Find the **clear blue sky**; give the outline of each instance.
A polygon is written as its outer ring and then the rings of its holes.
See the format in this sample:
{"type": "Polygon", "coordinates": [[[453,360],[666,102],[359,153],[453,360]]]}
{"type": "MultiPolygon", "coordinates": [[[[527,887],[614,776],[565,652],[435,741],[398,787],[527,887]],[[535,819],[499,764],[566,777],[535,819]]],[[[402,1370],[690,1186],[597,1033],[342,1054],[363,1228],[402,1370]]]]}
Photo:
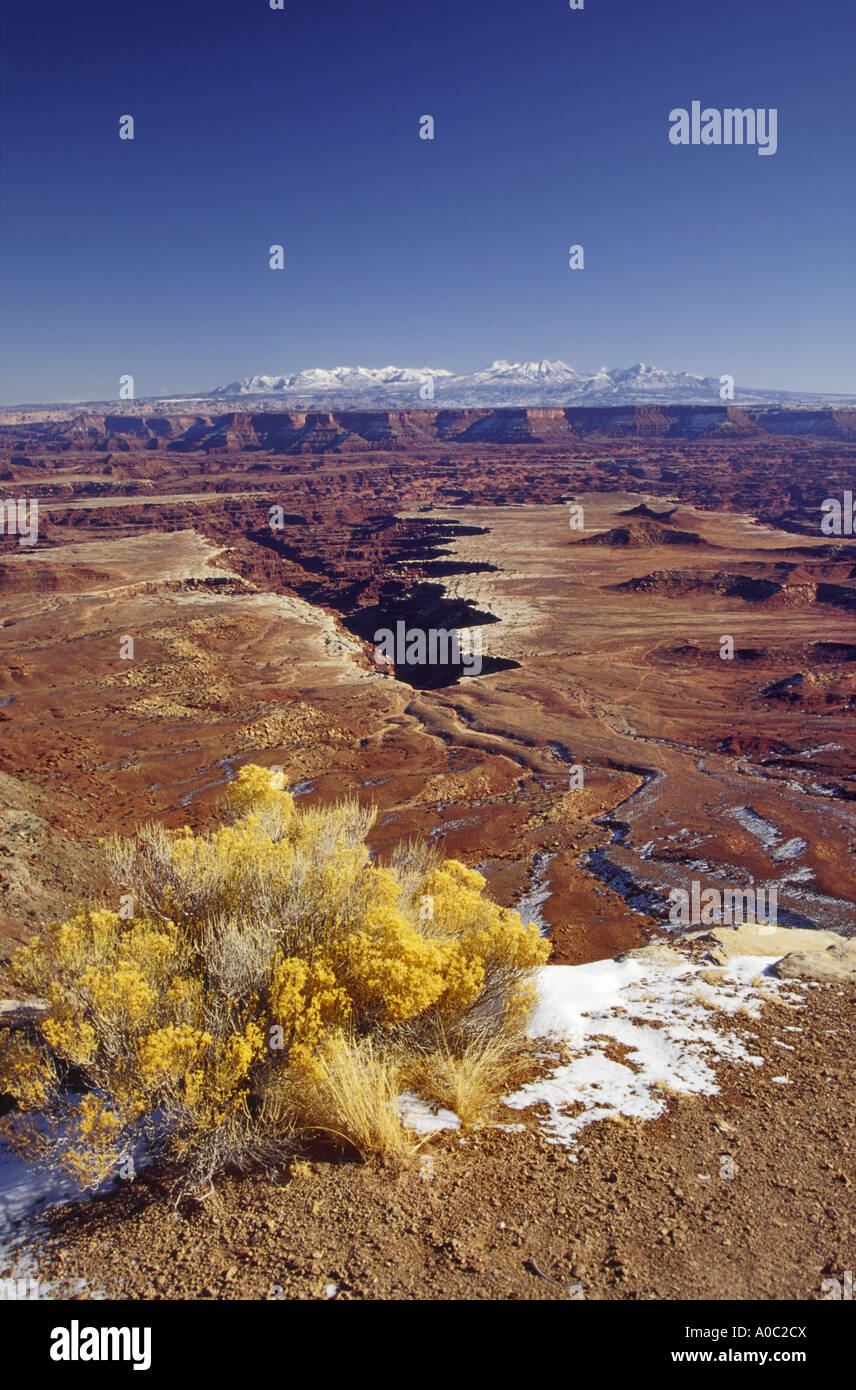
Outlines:
{"type": "Polygon", "coordinates": [[[80,0],[7,0],[0,29],[0,402],[115,398],[121,373],[133,372],[138,396],[205,389],[246,374],[358,363],[475,369],[494,359],[561,358],[585,371],[645,361],[768,387],[851,392],[856,388],[854,333],[854,204],[856,7],[851,0],[587,0],[579,13],[564,0],[288,0],[282,13],[263,0],[80,0]],[[768,158],[750,148],[674,147],[668,141],[668,113],[697,99],[711,107],[777,107],[780,149],[768,158]],[[268,269],[270,244],[286,245],[286,271],[268,269]],[[568,245],[585,245],[585,270],[568,270],[568,245]],[[118,140],[119,117],[135,116],[136,139],[118,140]],[[437,120],[433,143],[417,137],[423,113],[437,120]]]}

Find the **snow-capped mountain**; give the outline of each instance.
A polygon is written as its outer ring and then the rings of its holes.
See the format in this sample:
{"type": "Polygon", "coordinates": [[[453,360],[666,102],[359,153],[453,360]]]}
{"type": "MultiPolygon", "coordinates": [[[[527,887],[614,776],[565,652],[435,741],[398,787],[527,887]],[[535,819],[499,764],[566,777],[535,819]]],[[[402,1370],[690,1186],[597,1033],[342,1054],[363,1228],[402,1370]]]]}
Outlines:
{"type": "MultiPolygon", "coordinates": [[[[721,378],[658,368],[643,363],[586,374],[559,360],[546,360],[518,363],[496,360],[483,370],[457,375],[443,368],[361,367],[314,368],[283,375],[258,375],[234,381],[209,393],[213,400],[235,402],[251,396],[257,405],[267,404],[290,408],[367,408],[453,409],[510,406],[534,408],[578,405],[723,404],[721,378]]],[[[752,388],[735,381],[733,399],[736,404],[816,403],[828,397],[796,392],[752,388]]]]}
{"type": "Polygon", "coordinates": [[[417,392],[424,377],[446,378],[453,374],[442,370],[403,368],[392,366],[378,369],[342,366],[330,369],[316,368],[279,376],[259,375],[233,382],[215,389],[211,394],[216,397],[232,397],[246,395],[318,395],[357,396],[365,392],[404,391],[417,392]]]}

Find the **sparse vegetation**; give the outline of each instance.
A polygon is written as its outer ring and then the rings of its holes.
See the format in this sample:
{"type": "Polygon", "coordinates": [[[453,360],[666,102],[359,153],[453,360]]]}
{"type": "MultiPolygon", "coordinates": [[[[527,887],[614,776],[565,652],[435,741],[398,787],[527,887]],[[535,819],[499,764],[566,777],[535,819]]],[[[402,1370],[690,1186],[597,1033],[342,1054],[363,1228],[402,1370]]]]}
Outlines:
{"type": "Polygon", "coordinates": [[[550,950],[535,928],[483,896],[484,878],[456,860],[441,862],[417,844],[401,847],[386,867],[372,862],[365,841],[373,816],[353,802],[299,811],[279,775],[249,764],[228,789],[226,821],[208,835],[148,825],[133,839],[113,839],[105,846],[110,872],[133,914],[87,905],[18,952],[12,967],[16,983],[49,1004],[33,1033],[6,1034],[0,1065],[0,1085],[18,1104],[2,1125],[16,1149],[59,1164],[86,1185],[95,1186],[133,1153],[139,1140],[182,1161],[182,1188],[198,1190],[226,1168],[276,1164],[304,1137],[317,1134],[367,1155],[402,1155],[416,1142],[400,1121],[396,1099],[405,1085],[417,1086],[425,1099],[455,1108],[465,1122],[488,1115],[520,1047],[533,1001],[532,973],[550,950]]]}
{"type": "Polygon", "coordinates": [[[493,1119],[499,1108],[502,1094],[511,1088],[520,1070],[521,1056],[518,1038],[503,1032],[493,1036],[484,1035],[471,1038],[456,1052],[443,1042],[425,1053],[409,1065],[408,1076],[413,1089],[456,1113],[465,1127],[493,1119]]]}

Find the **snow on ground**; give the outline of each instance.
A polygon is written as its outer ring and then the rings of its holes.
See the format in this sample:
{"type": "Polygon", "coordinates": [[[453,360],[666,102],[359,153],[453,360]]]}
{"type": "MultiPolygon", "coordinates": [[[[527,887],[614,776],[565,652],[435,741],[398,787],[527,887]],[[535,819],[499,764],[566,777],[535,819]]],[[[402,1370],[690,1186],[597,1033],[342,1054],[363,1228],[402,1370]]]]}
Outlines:
{"type": "MultiPolygon", "coordinates": [[[[59,1171],[46,1165],[26,1160],[16,1155],[5,1142],[0,1141],[0,1299],[4,1297],[2,1281],[24,1278],[35,1273],[37,1266],[35,1247],[46,1228],[41,1219],[48,1209],[92,1195],[91,1190],[84,1189],[59,1171]]],[[[140,1140],[132,1153],[133,1167],[136,1171],[152,1162],[145,1142],[140,1140]]],[[[39,1283],[37,1297],[53,1297],[53,1286],[39,1283]]],[[[99,1194],[110,1190],[120,1179],[106,1179],[98,1189],[99,1194]]],[[[65,1297],[80,1290],[73,1279],[66,1288],[65,1297]]],[[[89,1290],[89,1297],[102,1297],[98,1290],[89,1290]]]]}
{"type": "Polygon", "coordinates": [[[428,1135],[440,1130],[461,1128],[461,1120],[455,1113],[447,1109],[440,1109],[435,1113],[428,1104],[414,1093],[405,1091],[398,1099],[398,1110],[402,1121],[407,1128],[421,1135],[428,1135]]]}
{"type": "Polygon", "coordinates": [[[0,1144],[0,1252],[14,1245],[20,1224],[24,1219],[60,1202],[73,1200],[82,1194],[72,1181],[51,1173],[46,1169],[17,1157],[4,1144],[0,1144]]]}
{"type": "MultiPolygon", "coordinates": [[[[742,1011],[756,1018],[761,1006],[757,980],[778,957],[738,957],[712,983],[710,972],[688,960],[673,965],[633,956],[578,966],[544,966],[538,974],[539,1001],[528,1032],[545,1045],[542,1057],[558,1064],[505,1100],[513,1110],[539,1105],[548,1107],[542,1123],[546,1136],[555,1142],[572,1146],[583,1128],[598,1120],[623,1116],[653,1119],[666,1109],[668,1092],[713,1094],[718,1090],[713,1063],[720,1060],[759,1066],[764,1059],[752,1055],[736,1034],[713,1025],[713,1010],[730,1016],[742,1011]]],[[[777,978],[764,974],[764,988],[780,989],[777,978]]]]}
{"type": "Polygon", "coordinates": [[[762,817],[750,807],[741,806],[732,808],[728,813],[756,838],[770,853],[774,860],[782,861],[801,857],[807,847],[807,842],[799,837],[793,837],[782,843],[782,832],[774,823],[762,817]]]}
{"type": "Polygon", "coordinates": [[[800,857],[805,851],[807,847],[807,841],[798,837],[793,837],[774,850],[772,856],[774,860],[778,861],[800,857]]]}
{"type": "MultiPolygon", "coordinates": [[[[50,1298],[54,1289],[32,1277],[37,1274],[37,1264],[33,1248],[34,1237],[39,1231],[39,1216],[49,1207],[76,1199],[83,1195],[80,1189],[70,1180],[33,1163],[27,1162],[13,1154],[5,1144],[0,1144],[0,1298],[50,1298]],[[27,1290],[13,1290],[8,1281],[27,1279],[29,1283],[27,1290]]],[[[81,1292],[76,1282],[70,1293],[81,1292]]]]}
{"type": "Polygon", "coordinates": [[[538,859],[528,889],[516,905],[516,910],[525,924],[535,923],[543,935],[549,931],[549,926],[543,918],[542,909],[550,897],[550,889],[548,881],[549,869],[556,854],[547,854],[538,859]]]}

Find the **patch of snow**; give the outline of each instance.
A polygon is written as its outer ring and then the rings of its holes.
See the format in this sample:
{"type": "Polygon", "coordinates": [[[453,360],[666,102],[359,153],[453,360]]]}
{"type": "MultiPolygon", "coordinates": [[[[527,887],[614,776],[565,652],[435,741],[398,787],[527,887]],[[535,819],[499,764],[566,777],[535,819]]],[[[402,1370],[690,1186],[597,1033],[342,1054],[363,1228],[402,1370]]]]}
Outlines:
{"type": "Polygon", "coordinates": [[[40,1165],[26,1161],[12,1152],[5,1143],[0,1143],[0,1258],[18,1245],[24,1223],[49,1207],[78,1199],[85,1194],[70,1180],[40,1165]]]}
{"type": "MultiPolygon", "coordinates": [[[[49,1208],[91,1197],[92,1189],[84,1189],[56,1168],[19,1157],[4,1141],[0,1141],[0,1276],[6,1273],[19,1277],[38,1273],[34,1250],[43,1227],[42,1218],[49,1208]]],[[[151,1164],[152,1159],[146,1140],[139,1139],[130,1155],[135,1171],[151,1164]]],[[[110,1191],[121,1179],[118,1175],[104,1180],[97,1190],[98,1194],[110,1191]]],[[[50,1285],[39,1285],[46,1296],[50,1296],[50,1285]]],[[[100,1297],[96,1291],[89,1290],[90,1297],[100,1297]]]]}
{"type": "Polygon", "coordinates": [[[731,809],[728,813],[736,820],[768,849],[773,850],[781,838],[781,833],[777,826],[760,815],[750,807],[744,806],[739,806],[731,809]]]}
{"type": "Polygon", "coordinates": [[[4,1144],[0,1144],[0,1300],[23,1299],[45,1301],[74,1297],[85,1292],[90,1299],[99,1300],[105,1296],[102,1290],[89,1287],[86,1280],[75,1276],[60,1282],[44,1280],[39,1276],[37,1242],[44,1230],[43,1215],[49,1209],[90,1195],[71,1180],[55,1171],[19,1158],[4,1144]],[[13,1281],[27,1280],[26,1293],[19,1287],[12,1290],[9,1282],[13,1281]]]}
{"type": "Polygon", "coordinates": [[[803,866],[790,873],[784,874],[779,881],[783,885],[791,883],[805,883],[813,881],[815,876],[812,870],[807,866],[803,866]]]}
{"type": "MultiPolygon", "coordinates": [[[[771,966],[781,959],[781,955],[767,957],[745,956],[735,956],[730,959],[726,968],[725,978],[727,982],[734,983],[753,993],[753,984],[759,977],[764,976],[765,982],[778,987],[777,979],[767,974],[771,966]]],[[[757,1016],[757,1009],[753,1008],[752,1012],[757,1016]]]]}
{"type": "Polygon", "coordinates": [[[798,858],[804,853],[807,847],[807,841],[798,837],[793,837],[773,851],[773,859],[778,861],[780,860],[798,858]]]}
{"type": "Polygon", "coordinates": [[[428,838],[436,838],[437,836],[444,835],[451,831],[473,828],[478,822],[474,819],[465,817],[445,822],[431,830],[428,838]]]}
{"type": "Polygon", "coordinates": [[[454,1112],[442,1108],[435,1112],[425,1101],[412,1092],[403,1092],[398,1099],[398,1108],[402,1121],[406,1127],[418,1134],[428,1135],[441,1130],[461,1128],[461,1120],[454,1112]]]}
{"type": "Polygon", "coordinates": [[[544,920],[541,910],[550,897],[550,889],[547,882],[550,865],[555,857],[554,853],[542,856],[536,865],[527,891],[520,899],[515,908],[524,923],[535,923],[543,935],[549,931],[549,925],[544,920]]]}
{"type": "MultiPolygon", "coordinates": [[[[631,957],[577,966],[544,966],[537,975],[539,1001],[529,1028],[530,1037],[544,1041],[546,1057],[561,1062],[505,1100],[512,1110],[545,1104],[548,1112],[541,1125],[551,1141],[572,1146],[581,1130],[597,1120],[622,1116],[651,1119],[665,1112],[667,1092],[712,1095],[719,1089],[712,1063],[718,1060],[758,1066],[764,1060],[751,1055],[740,1038],[711,1025],[711,1009],[731,1015],[742,1011],[756,1018],[761,1010],[757,981],[779,957],[740,957],[732,959],[716,985],[701,978],[702,967],[687,960],[675,966],[631,957]]],[[[778,990],[779,981],[765,975],[765,985],[778,990]]]]}

